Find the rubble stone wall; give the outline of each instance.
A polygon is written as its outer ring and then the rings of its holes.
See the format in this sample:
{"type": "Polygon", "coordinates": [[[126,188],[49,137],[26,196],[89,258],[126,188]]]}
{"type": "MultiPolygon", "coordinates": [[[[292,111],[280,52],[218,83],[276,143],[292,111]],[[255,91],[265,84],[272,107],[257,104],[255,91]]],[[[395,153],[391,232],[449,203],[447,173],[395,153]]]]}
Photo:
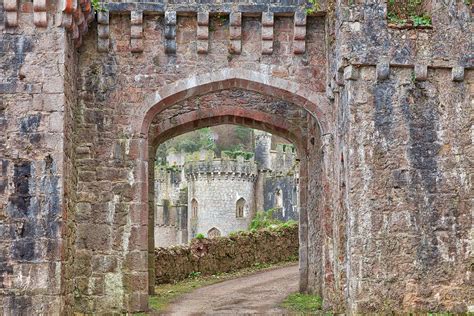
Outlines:
{"type": "Polygon", "coordinates": [[[241,232],[232,236],[207,239],[193,239],[190,244],[165,248],[159,248],[155,249],[156,262],[156,280],[158,284],[175,282],[185,279],[193,272],[199,272],[203,275],[209,275],[233,271],[264,263],[274,263],[297,259],[298,251],[298,228],[296,224],[287,228],[281,228],[274,231],[266,230],[251,232],[241,232]]]}
{"type": "Polygon", "coordinates": [[[0,314],[58,314],[72,310],[73,275],[72,264],[74,253],[74,230],[73,218],[75,177],[65,177],[73,169],[74,159],[72,135],[73,115],[77,92],[74,85],[76,79],[77,55],[66,30],[53,26],[51,13],[45,16],[50,19],[40,31],[32,20],[33,3],[24,3],[21,13],[7,17],[4,7],[7,3],[0,5],[0,48],[1,52],[0,91],[0,314]],[[6,25],[7,20],[21,25],[21,33],[6,25]]]}

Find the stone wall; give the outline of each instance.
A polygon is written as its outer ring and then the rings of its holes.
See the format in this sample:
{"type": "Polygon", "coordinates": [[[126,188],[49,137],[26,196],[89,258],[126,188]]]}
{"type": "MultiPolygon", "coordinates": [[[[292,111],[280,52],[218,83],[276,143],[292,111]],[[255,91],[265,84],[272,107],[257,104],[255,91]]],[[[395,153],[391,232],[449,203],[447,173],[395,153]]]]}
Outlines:
{"type": "Polygon", "coordinates": [[[287,228],[281,228],[277,230],[264,230],[252,232],[243,232],[227,237],[221,237],[210,239],[193,239],[189,245],[164,248],[159,248],[155,250],[156,277],[157,283],[169,283],[185,279],[193,272],[200,272],[204,275],[209,275],[226,272],[253,266],[258,263],[275,263],[295,259],[298,254],[298,228],[296,224],[287,228]]]}
{"type": "Polygon", "coordinates": [[[299,185],[298,177],[289,175],[283,176],[269,175],[264,178],[263,190],[264,198],[264,210],[268,210],[273,209],[273,216],[278,219],[286,221],[291,220],[299,220],[299,185]],[[280,194],[280,197],[276,196],[280,194]]]}
{"type": "Polygon", "coordinates": [[[66,313],[72,310],[74,241],[75,228],[74,220],[76,172],[72,169],[75,163],[73,142],[74,114],[77,92],[75,85],[77,64],[77,55],[72,42],[66,31],[53,25],[53,15],[46,12],[34,20],[33,15],[38,16],[41,4],[33,8],[33,3],[24,3],[19,11],[11,11],[10,2],[0,4],[0,47],[1,53],[0,90],[0,314],[55,314],[66,313]]]}
{"type": "MultiPolygon", "coordinates": [[[[353,300],[354,309],[366,310],[395,309],[400,306],[422,310],[442,310],[463,311],[471,304],[474,293],[471,277],[464,273],[473,264],[469,254],[472,243],[472,207],[469,175],[472,169],[469,162],[472,151],[472,93],[468,92],[468,84],[451,81],[451,71],[444,69],[429,70],[427,80],[413,80],[411,69],[393,69],[389,78],[377,81],[375,67],[360,68],[360,78],[348,84],[344,92],[350,107],[350,134],[348,138],[349,182],[349,209],[347,215],[350,222],[349,241],[351,250],[349,292],[353,300]]],[[[466,75],[466,80],[473,86],[474,73],[470,70],[466,75]]]]}

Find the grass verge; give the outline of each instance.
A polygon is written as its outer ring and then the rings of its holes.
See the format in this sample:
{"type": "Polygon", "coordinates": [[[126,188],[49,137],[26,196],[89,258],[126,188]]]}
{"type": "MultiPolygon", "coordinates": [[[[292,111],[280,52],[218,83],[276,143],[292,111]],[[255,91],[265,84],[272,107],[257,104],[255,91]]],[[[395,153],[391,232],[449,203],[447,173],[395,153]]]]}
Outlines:
{"type": "Polygon", "coordinates": [[[180,296],[190,292],[198,288],[228,280],[253,274],[257,272],[293,265],[298,261],[290,261],[274,264],[267,264],[259,263],[249,268],[242,269],[234,272],[224,273],[208,276],[204,276],[196,275],[192,277],[174,284],[162,284],[155,287],[155,294],[157,295],[150,296],[149,301],[150,312],[137,314],[135,315],[155,315],[165,310],[168,306],[171,303],[180,296]]]}
{"type": "Polygon", "coordinates": [[[322,299],[318,296],[307,294],[295,293],[290,295],[282,302],[282,306],[290,311],[302,313],[307,314],[311,314],[320,312],[322,307],[322,299]]]}

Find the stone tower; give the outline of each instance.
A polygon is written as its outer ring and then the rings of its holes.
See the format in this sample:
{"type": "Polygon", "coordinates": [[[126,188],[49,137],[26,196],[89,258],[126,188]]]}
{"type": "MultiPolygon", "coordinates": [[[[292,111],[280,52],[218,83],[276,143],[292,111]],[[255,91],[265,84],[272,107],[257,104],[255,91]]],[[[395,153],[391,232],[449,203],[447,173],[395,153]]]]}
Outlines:
{"type": "Polygon", "coordinates": [[[255,140],[255,160],[257,164],[259,170],[267,170],[271,169],[271,158],[270,154],[271,146],[272,134],[262,131],[258,130],[254,130],[255,140]]]}
{"type": "Polygon", "coordinates": [[[204,161],[193,161],[185,164],[185,172],[188,183],[188,230],[190,239],[201,233],[207,237],[223,236],[235,231],[247,229],[254,214],[254,193],[257,174],[257,166],[254,161],[243,159],[239,156],[237,160],[219,159],[204,161]]]}

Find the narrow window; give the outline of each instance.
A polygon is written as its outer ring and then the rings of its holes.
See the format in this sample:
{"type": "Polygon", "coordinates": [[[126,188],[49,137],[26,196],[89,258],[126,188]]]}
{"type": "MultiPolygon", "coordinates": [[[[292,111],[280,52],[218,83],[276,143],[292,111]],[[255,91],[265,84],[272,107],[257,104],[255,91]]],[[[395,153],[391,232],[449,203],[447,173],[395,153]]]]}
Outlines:
{"type": "Polygon", "coordinates": [[[275,207],[277,208],[281,208],[283,207],[283,203],[282,190],[278,188],[275,193],[275,207]]]}
{"type": "Polygon", "coordinates": [[[212,228],[208,231],[208,238],[213,238],[222,236],[221,235],[221,234],[220,230],[214,227],[212,228]]]}
{"type": "Polygon", "coordinates": [[[244,216],[245,200],[244,198],[240,198],[236,203],[236,217],[239,218],[243,218],[244,216]]]}
{"type": "Polygon", "coordinates": [[[192,199],[191,205],[192,215],[191,213],[193,219],[197,218],[198,214],[198,203],[196,199],[192,199]]]}

